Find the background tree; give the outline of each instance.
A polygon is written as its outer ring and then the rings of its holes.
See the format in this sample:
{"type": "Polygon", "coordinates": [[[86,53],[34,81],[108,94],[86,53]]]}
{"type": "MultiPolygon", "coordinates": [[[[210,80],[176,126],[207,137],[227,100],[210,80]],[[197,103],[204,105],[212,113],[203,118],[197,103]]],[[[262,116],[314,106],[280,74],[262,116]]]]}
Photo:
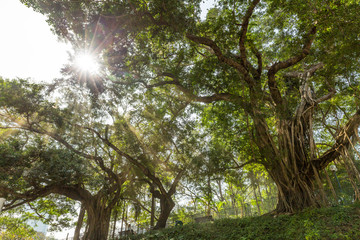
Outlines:
{"type": "MultiPolygon", "coordinates": [[[[121,199],[130,198],[124,194],[132,192],[122,188],[124,184],[127,188],[134,186],[130,182],[139,181],[148,184],[154,197],[160,199],[160,211],[155,229],[164,227],[172,209],[175,205],[173,198],[178,184],[185,171],[185,167],[190,163],[192,154],[196,154],[195,147],[196,136],[192,132],[191,123],[182,129],[182,125],[189,119],[189,113],[185,113],[183,117],[179,118],[186,105],[163,104],[154,109],[149,104],[144,110],[138,109],[128,113],[121,113],[124,109],[114,101],[107,103],[108,96],[103,96],[95,103],[90,100],[80,92],[67,90],[67,94],[62,100],[58,100],[57,105],[44,99],[45,93],[49,97],[44,86],[35,84],[30,84],[24,81],[3,81],[0,90],[4,97],[1,102],[2,112],[2,129],[16,129],[23,134],[29,134],[29,140],[39,138],[40,143],[34,149],[38,155],[42,154],[41,141],[51,142],[55,148],[70,154],[56,157],[50,155],[44,159],[35,159],[36,166],[31,166],[34,172],[33,176],[43,176],[37,173],[45,174],[39,181],[39,190],[44,191],[44,195],[38,195],[28,192],[29,199],[23,201],[33,201],[38,197],[45,196],[50,193],[58,193],[79,201],[86,210],[88,227],[85,236],[89,238],[100,238],[108,234],[111,211],[121,199]],[[62,183],[62,179],[71,180],[69,176],[60,177],[56,175],[52,178],[54,182],[45,192],[43,183],[49,180],[46,173],[58,168],[53,174],[58,174],[70,172],[74,182],[62,183]],[[71,170],[76,170],[75,165],[81,169],[75,174],[71,170]],[[87,108],[90,103],[94,103],[93,108],[87,108]],[[103,108],[97,103],[105,103],[103,108]],[[129,164],[134,168],[130,172],[129,164]],[[111,120],[112,124],[104,124],[111,120]]],[[[35,141],[29,141],[19,151],[19,155],[32,145],[35,141]]],[[[4,164],[22,160],[17,156],[13,156],[14,161],[4,158],[4,164]]],[[[10,195],[15,192],[4,188],[10,195]]],[[[20,172],[18,178],[23,178],[24,173],[20,172]]],[[[19,179],[15,179],[15,184],[20,184],[19,179]]],[[[29,188],[33,187],[29,179],[29,188]]],[[[10,171],[4,171],[5,176],[10,171]]],[[[22,138],[16,135],[16,139],[22,138]]],[[[137,203],[142,202],[135,199],[137,203]]],[[[13,202],[17,201],[16,197],[13,202]]]]}
{"type": "Polygon", "coordinates": [[[96,144],[96,138],[84,132],[75,131],[74,125],[79,126],[81,123],[80,118],[87,115],[72,115],[75,104],[72,105],[73,109],[58,109],[55,104],[44,99],[45,89],[42,85],[32,84],[22,81],[9,81],[1,80],[0,90],[1,94],[0,104],[1,108],[1,128],[6,130],[1,139],[1,173],[2,181],[0,186],[1,194],[9,200],[4,209],[8,209],[54,194],[59,194],[80,202],[85,207],[87,215],[87,230],[84,235],[90,239],[101,239],[108,234],[111,211],[120,198],[123,185],[128,176],[127,164],[116,158],[106,149],[96,144]],[[8,134],[15,131],[16,135],[11,138],[8,134]]]}

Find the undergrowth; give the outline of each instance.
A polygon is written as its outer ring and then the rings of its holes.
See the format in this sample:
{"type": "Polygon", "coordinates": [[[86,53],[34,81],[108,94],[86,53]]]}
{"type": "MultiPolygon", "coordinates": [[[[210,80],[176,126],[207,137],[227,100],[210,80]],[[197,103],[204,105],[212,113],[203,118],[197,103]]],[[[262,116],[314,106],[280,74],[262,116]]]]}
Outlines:
{"type": "Polygon", "coordinates": [[[360,239],[360,204],[352,204],[354,205],[332,207],[317,209],[308,209],[295,215],[281,215],[276,217],[270,216],[263,216],[247,218],[231,219],[220,219],[213,222],[199,224],[193,223],[182,226],[173,227],[158,231],[152,231],[146,234],[134,236],[130,239],[143,240],[147,239],[166,240],[203,240],[207,239],[232,240],[249,240],[253,239],[260,240],[272,240],[303,239],[307,240],[330,239],[360,239]]]}

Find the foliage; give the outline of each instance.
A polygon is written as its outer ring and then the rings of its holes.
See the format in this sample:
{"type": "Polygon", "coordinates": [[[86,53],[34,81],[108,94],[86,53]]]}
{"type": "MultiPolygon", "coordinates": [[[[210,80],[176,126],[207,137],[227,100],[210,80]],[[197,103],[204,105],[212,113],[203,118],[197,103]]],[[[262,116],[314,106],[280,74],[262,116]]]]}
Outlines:
{"type": "MultiPolygon", "coordinates": [[[[1,163],[3,167],[0,175],[3,179],[3,185],[0,190],[12,201],[12,207],[55,193],[83,202],[90,201],[86,194],[102,200],[114,207],[121,198],[127,198],[146,208],[147,203],[141,205],[141,201],[137,199],[147,194],[144,185],[154,185],[155,189],[151,192],[164,203],[163,199],[167,198],[166,202],[171,202],[177,185],[194,155],[199,153],[196,150],[196,129],[189,119],[190,114],[184,110],[186,105],[168,102],[157,105],[148,104],[145,108],[139,108],[128,113],[121,113],[117,106],[112,106],[106,97],[97,99],[105,103],[105,107],[97,105],[84,109],[87,98],[81,95],[81,91],[68,90],[65,98],[57,101],[60,107],[49,100],[45,100],[45,86],[38,84],[30,84],[24,81],[16,81],[2,80],[0,92],[8,93],[19,91],[18,98],[9,99],[5,98],[1,99],[2,113],[2,127],[5,131],[18,130],[12,132],[13,136],[6,135],[1,141],[0,149],[3,157],[1,163]],[[65,123],[59,126],[53,119],[44,118],[47,107],[56,114],[65,123]],[[23,110],[19,108],[23,102],[32,104],[32,108],[23,110]],[[105,113],[112,118],[113,123],[104,124],[105,113]],[[11,189],[5,185],[13,184],[16,188],[11,189]],[[19,196],[14,190],[24,193],[19,196]],[[114,195],[114,201],[108,200],[114,195]],[[33,89],[42,89],[37,92],[33,89]],[[71,101],[67,99],[71,95],[71,101]]],[[[35,208],[40,209],[45,205],[38,204],[35,208]]],[[[170,206],[165,210],[170,212],[174,206],[170,206]]],[[[113,208],[108,207],[109,217],[113,208]]],[[[135,101],[132,106],[136,107],[139,102],[135,101]]],[[[93,207],[93,203],[88,203],[88,207],[93,207]]],[[[161,217],[164,210],[161,205],[161,217]]],[[[140,209],[136,208],[136,217],[140,209]]]]}
{"type": "Polygon", "coordinates": [[[14,239],[23,240],[39,240],[42,239],[37,237],[37,233],[28,225],[25,223],[23,218],[7,215],[2,214],[0,217],[0,239],[5,240],[10,240],[14,239]]]}
{"type": "MultiPolygon", "coordinates": [[[[57,227],[69,226],[69,214],[74,214],[73,206],[75,200],[87,204],[88,216],[87,221],[100,221],[104,220],[94,216],[88,217],[90,213],[102,213],[102,210],[89,211],[90,208],[105,208],[105,204],[115,205],[121,194],[121,188],[126,179],[121,171],[122,161],[113,158],[106,149],[92,147],[97,144],[92,135],[82,133],[83,128],[78,126],[83,122],[81,118],[92,114],[83,109],[84,115],[73,115],[79,108],[77,102],[58,101],[58,103],[63,104],[61,108],[56,105],[51,97],[47,87],[41,84],[32,84],[22,80],[9,81],[1,79],[0,84],[0,96],[8,96],[0,98],[0,110],[2,134],[0,140],[1,167],[0,172],[0,194],[7,199],[6,210],[28,203],[30,207],[36,212],[27,216],[32,218],[37,217],[49,224],[56,222],[57,227]]],[[[111,205],[106,217],[110,218],[111,205]]],[[[96,111],[92,116],[96,117],[96,111]]]]}
{"type": "Polygon", "coordinates": [[[225,219],[217,220],[213,223],[209,223],[197,224],[193,223],[187,224],[181,227],[174,227],[159,231],[152,231],[145,235],[139,235],[131,239],[184,239],[220,239],[239,239],[243,240],[250,239],[265,239],[269,240],[282,239],[356,239],[360,238],[360,223],[359,219],[360,207],[359,203],[353,205],[332,207],[317,209],[306,209],[305,211],[292,215],[269,216],[235,219],[225,219]]]}

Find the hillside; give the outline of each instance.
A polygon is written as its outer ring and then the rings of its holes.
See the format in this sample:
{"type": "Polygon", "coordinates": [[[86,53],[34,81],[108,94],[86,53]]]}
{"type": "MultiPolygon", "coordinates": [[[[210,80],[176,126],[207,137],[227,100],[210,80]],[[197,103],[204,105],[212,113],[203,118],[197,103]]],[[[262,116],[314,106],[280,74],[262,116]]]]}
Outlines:
{"type": "Polygon", "coordinates": [[[249,218],[233,219],[223,219],[208,223],[198,224],[187,224],[181,227],[173,227],[160,231],[154,231],[144,235],[139,235],[132,238],[137,240],[144,239],[170,239],[174,240],[215,239],[224,239],[229,240],[234,239],[249,240],[247,239],[267,240],[304,239],[308,240],[313,239],[360,239],[360,204],[352,204],[354,205],[332,207],[317,209],[309,209],[300,213],[292,215],[284,215],[275,217],[271,216],[262,216],[249,218]]]}

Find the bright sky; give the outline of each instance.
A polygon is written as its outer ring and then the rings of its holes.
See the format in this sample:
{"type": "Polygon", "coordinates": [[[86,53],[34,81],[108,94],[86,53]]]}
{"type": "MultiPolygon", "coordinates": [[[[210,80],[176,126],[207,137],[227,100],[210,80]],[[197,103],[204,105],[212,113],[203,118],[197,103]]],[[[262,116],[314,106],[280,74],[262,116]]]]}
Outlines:
{"type": "Polygon", "coordinates": [[[67,62],[68,58],[67,50],[71,48],[57,41],[57,37],[51,32],[49,26],[45,21],[45,17],[20,3],[18,0],[0,0],[0,29],[1,33],[0,42],[0,76],[7,78],[13,78],[17,77],[24,78],[31,78],[37,81],[50,81],[55,78],[60,76],[60,68],[67,62]]]}

